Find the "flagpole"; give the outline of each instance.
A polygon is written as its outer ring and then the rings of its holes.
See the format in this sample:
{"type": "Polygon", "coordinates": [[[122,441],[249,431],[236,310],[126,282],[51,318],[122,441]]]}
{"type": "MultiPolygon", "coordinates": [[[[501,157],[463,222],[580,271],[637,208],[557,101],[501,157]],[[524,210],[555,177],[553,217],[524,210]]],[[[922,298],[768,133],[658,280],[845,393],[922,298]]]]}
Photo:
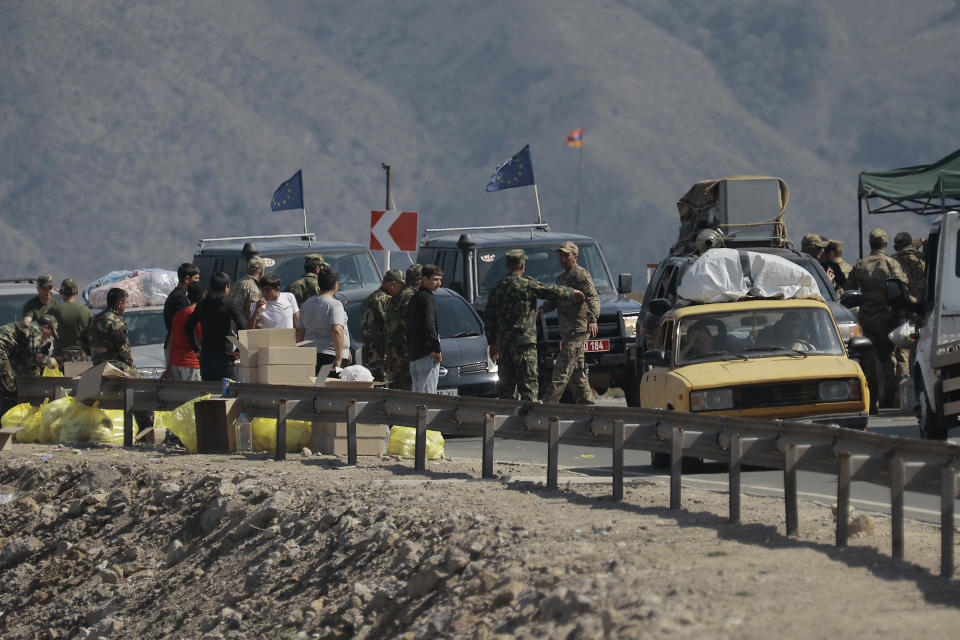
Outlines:
{"type": "Polygon", "coordinates": [[[577,191],[575,211],[574,229],[578,228],[579,226],[581,210],[582,168],[582,142],[578,150],[578,162],[577,185],[577,191]]]}
{"type": "Polygon", "coordinates": [[[537,184],[533,183],[535,195],[538,214],[538,224],[542,224],[542,217],[539,199],[537,184]]]}
{"type": "Polygon", "coordinates": [[[302,203],[304,206],[303,210],[304,224],[304,236],[308,235],[307,224],[307,218],[305,204],[305,199],[303,191],[303,185],[302,172],[301,175],[301,193],[302,203]]]}

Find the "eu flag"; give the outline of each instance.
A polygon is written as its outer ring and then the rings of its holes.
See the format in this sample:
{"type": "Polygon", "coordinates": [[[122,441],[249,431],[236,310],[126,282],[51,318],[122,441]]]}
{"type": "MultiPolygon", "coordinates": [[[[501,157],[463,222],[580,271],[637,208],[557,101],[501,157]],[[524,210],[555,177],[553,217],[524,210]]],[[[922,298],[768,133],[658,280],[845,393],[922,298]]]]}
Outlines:
{"type": "Polygon", "coordinates": [[[526,145],[521,151],[509,159],[503,162],[497,167],[486,188],[487,193],[510,188],[534,185],[535,181],[529,145],[526,145]]]}
{"type": "Polygon", "coordinates": [[[291,178],[280,185],[274,193],[271,202],[271,211],[273,212],[304,209],[302,179],[302,170],[298,170],[291,178]]]}

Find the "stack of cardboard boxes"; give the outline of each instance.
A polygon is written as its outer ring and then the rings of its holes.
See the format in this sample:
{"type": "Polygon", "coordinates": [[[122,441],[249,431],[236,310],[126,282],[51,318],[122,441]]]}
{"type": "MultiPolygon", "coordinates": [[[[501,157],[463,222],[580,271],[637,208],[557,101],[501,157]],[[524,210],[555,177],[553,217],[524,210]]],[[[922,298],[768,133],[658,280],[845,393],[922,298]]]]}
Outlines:
{"type": "Polygon", "coordinates": [[[240,354],[238,365],[238,382],[247,383],[300,385],[313,385],[315,381],[316,349],[297,345],[295,329],[254,329],[256,330],[239,331],[236,339],[230,338],[238,347],[240,354]]]}

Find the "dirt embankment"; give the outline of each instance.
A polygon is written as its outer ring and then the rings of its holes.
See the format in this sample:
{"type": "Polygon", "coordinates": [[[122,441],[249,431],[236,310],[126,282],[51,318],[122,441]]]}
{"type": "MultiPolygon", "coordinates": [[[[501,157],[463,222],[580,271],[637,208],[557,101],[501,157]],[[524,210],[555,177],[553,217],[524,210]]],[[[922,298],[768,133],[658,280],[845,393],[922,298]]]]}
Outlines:
{"type": "MultiPolygon", "coordinates": [[[[781,500],[745,496],[743,526],[725,525],[726,496],[686,489],[683,513],[669,512],[667,487],[655,483],[629,486],[622,504],[609,501],[609,486],[575,486],[551,492],[539,486],[477,481],[480,464],[470,461],[431,462],[426,475],[413,474],[410,461],[370,459],[351,469],[340,458],[293,455],[281,464],[262,457],[176,455],[165,451],[127,451],[109,448],[71,449],[20,444],[0,458],[0,529],[0,638],[241,638],[456,637],[481,638],[716,637],[946,637],[960,624],[960,583],[938,579],[939,532],[936,527],[908,521],[906,563],[889,559],[888,520],[875,516],[846,550],[833,548],[833,519],[828,507],[802,503],[800,539],[783,537],[781,500]]],[[[537,470],[498,466],[499,473],[531,473],[537,470]]]]}

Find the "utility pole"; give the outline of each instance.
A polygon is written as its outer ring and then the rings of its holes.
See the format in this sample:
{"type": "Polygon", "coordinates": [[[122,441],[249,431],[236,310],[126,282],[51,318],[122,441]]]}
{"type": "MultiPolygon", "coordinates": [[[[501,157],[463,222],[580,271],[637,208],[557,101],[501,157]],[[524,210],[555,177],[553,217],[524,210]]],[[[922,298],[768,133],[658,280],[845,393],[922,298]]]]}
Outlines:
{"type": "MultiPolygon", "coordinates": [[[[391,210],[391,193],[390,188],[391,170],[391,166],[381,161],[381,167],[385,170],[386,178],[385,212],[391,210]]],[[[390,269],[390,251],[384,251],[384,272],[390,269]]]]}

